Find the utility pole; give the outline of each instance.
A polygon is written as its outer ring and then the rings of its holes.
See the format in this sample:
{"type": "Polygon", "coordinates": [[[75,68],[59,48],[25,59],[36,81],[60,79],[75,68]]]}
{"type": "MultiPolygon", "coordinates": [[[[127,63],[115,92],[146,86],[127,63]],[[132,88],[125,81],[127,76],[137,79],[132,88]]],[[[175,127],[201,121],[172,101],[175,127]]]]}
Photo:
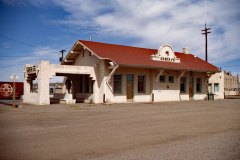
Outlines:
{"type": "Polygon", "coordinates": [[[206,23],[205,24],[205,29],[201,30],[203,32],[201,33],[205,35],[205,61],[208,62],[208,45],[207,36],[210,32],[211,34],[210,29],[212,28],[207,28],[206,23]]]}
{"type": "Polygon", "coordinates": [[[16,96],[16,81],[18,78],[18,76],[14,74],[10,76],[10,78],[13,82],[13,104],[12,105],[15,109],[16,105],[15,103],[17,102],[15,102],[16,96]]]}
{"type": "Polygon", "coordinates": [[[206,26],[207,22],[207,19],[206,21],[207,17],[206,2],[206,0],[205,1],[205,27],[202,31],[201,29],[203,35],[204,33],[205,36],[205,61],[208,62],[208,52],[207,54],[208,50],[208,45],[207,36],[210,32],[211,34],[210,29],[212,28],[207,28],[207,24],[206,26]]]}
{"type": "Polygon", "coordinates": [[[64,52],[66,52],[66,50],[61,50],[58,52],[62,53],[62,55],[59,59],[60,63],[61,61],[62,63],[63,59],[64,54],[63,56],[64,52]]]}
{"type": "MultiPolygon", "coordinates": [[[[207,28],[207,19],[206,21],[207,17],[206,4],[206,0],[205,1],[205,27],[202,31],[201,29],[203,35],[204,34],[205,36],[205,61],[208,62],[208,43],[207,38],[208,38],[207,36],[210,32],[211,34],[210,29],[212,28],[207,28]]],[[[210,95],[214,96],[213,94],[209,93],[209,89],[208,88],[209,84],[209,80],[210,76],[208,77],[207,78],[206,88],[207,94],[207,99],[210,100],[210,95]]],[[[214,97],[211,98],[214,99],[214,97]]]]}
{"type": "Polygon", "coordinates": [[[240,87],[239,74],[237,74],[237,81],[238,91],[239,96],[240,94],[240,87]]]}

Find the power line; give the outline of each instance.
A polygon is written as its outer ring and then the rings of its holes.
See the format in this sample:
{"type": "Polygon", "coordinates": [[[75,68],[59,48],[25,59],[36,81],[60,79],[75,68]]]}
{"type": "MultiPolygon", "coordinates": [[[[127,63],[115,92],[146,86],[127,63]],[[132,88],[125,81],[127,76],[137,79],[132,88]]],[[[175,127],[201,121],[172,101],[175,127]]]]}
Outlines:
{"type": "Polygon", "coordinates": [[[42,50],[49,51],[49,49],[39,47],[36,45],[29,43],[18,40],[2,34],[0,34],[0,36],[10,40],[14,41],[18,43],[29,47],[36,48],[42,50]]]}
{"type": "Polygon", "coordinates": [[[43,56],[0,56],[1,57],[6,57],[6,58],[11,57],[22,58],[26,58],[24,57],[30,58],[34,57],[35,58],[39,58],[43,56]]]}
{"type": "Polygon", "coordinates": [[[234,65],[222,66],[223,67],[233,67],[240,66],[240,64],[236,64],[238,65],[234,65]]]}

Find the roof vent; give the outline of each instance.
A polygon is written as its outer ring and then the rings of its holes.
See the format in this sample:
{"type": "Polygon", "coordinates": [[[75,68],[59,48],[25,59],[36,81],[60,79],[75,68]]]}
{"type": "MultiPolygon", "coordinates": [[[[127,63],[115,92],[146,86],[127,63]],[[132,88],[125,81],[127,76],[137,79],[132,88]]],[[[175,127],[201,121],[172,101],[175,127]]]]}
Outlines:
{"type": "Polygon", "coordinates": [[[189,50],[186,46],[184,49],[183,47],[183,53],[185,54],[189,54],[189,50]]]}

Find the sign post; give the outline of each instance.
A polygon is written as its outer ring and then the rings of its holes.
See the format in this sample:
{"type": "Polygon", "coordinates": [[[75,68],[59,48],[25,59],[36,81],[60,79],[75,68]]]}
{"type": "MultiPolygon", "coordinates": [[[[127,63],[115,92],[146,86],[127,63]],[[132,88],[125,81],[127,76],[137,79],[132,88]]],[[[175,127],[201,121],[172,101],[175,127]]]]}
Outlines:
{"type": "Polygon", "coordinates": [[[10,76],[10,78],[13,82],[13,101],[12,105],[15,109],[16,105],[15,103],[17,102],[15,102],[16,96],[16,81],[18,78],[18,76],[14,74],[10,76]]]}

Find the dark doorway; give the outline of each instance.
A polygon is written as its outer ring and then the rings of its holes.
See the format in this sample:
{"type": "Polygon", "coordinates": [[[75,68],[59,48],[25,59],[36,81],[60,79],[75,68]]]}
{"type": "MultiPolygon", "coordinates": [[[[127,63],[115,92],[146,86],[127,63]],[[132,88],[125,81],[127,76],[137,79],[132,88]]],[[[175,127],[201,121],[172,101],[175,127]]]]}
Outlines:
{"type": "Polygon", "coordinates": [[[127,74],[127,87],[126,85],[127,89],[126,87],[127,93],[127,99],[133,99],[133,95],[134,81],[134,76],[131,74],[127,74]]]}

